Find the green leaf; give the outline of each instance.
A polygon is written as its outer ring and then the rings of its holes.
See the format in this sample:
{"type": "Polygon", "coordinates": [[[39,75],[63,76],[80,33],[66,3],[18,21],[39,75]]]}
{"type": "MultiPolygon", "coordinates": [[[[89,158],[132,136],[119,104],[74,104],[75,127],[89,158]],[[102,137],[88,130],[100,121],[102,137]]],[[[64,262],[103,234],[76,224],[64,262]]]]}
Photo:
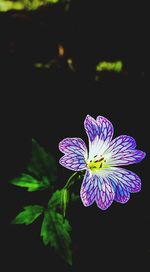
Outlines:
{"type": "Polygon", "coordinates": [[[41,146],[33,139],[32,142],[32,157],[30,162],[27,166],[27,171],[38,180],[43,180],[43,177],[48,177],[51,186],[53,185],[56,179],[56,163],[54,158],[44,150],[45,149],[41,146]]]}
{"type": "Polygon", "coordinates": [[[48,208],[52,208],[54,209],[61,208],[63,211],[64,217],[65,215],[67,206],[70,200],[71,201],[73,202],[79,200],[80,197],[74,193],[70,193],[68,189],[64,188],[63,189],[55,191],[52,195],[48,203],[48,208]]]}
{"type": "Polygon", "coordinates": [[[28,225],[34,222],[41,214],[44,210],[44,207],[39,205],[29,205],[31,206],[26,206],[24,207],[24,211],[23,211],[16,216],[15,218],[12,222],[12,224],[23,224],[28,225]]]}
{"type": "Polygon", "coordinates": [[[43,177],[43,179],[41,181],[36,179],[30,175],[24,173],[22,174],[18,177],[11,180],[10,179],[10,183],[16,185],[16,186],[25,187],[27,188],[28,192],[32,192],[34,191],[41,190],[45,189],[49,187],[49,182],[47,178],[48,177],[43,177]]]}
{"type": "Polygon", "coordinates": [[[32,155],[31,160],[27,165],[27,169],[26,167],[25,173],[23,173],[18,177],[11,180],[10,183],[21,187],[27,187],[29,192],[46,189],[49,187],[53,190],[55,179],[56,181],[56,163],[53,157],[45,151],[43,147],[41,146],[33,139],[32,142],[32,155]]]}
{"type": "Polygon", "coordinates": [[[45,211],[44,219],[42,224],[41,231],[41,236],[43,239],[43,243],[46,245],[50,244],[63,259],[70,265],[72,264],[71,242],[70,234],[71,228],[71,227],[67,219],[64,220],[63,216],[59,213],[52,209],[47,210],[49,211],[45,211]]]}
{"type": "Polygon", "coordinates": [[[59,207],[61,207],[61,203],[62,191],[63,189],[59,190],[56,190],[52,195],[48,203],[48,207],[50,208],[54,208],[52,209],[59,207]]]}

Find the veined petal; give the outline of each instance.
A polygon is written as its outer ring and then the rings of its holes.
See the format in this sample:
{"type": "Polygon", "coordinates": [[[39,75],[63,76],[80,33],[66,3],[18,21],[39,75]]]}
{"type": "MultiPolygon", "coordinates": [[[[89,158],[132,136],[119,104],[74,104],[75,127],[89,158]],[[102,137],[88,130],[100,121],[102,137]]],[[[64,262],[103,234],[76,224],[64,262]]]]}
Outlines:
{"type": "Polygon", "coordinates": [[[59,163],[63,166],[71,170],[77,171],[81,171],[82,170],[87,169],[87,165],[85,161],[85,159],[83,155],[83,154],[72,153],[68,153],[66,154],[62,157],[60,158],[59,163]]]}
{"type": "Polygon", "coordinates": [[[112,154],[116,154],[120,152],[123,152],[130,149],[135,149],[136,145],[136,141],[131,137],[126,135],[123,135],[119,136],[112,140],[112,141],[109,146],[109,147],[105,152],[106,154],[112,152],[114,153],[112,154]]]}
{"type": "Polygon", "coordinates": [[[114,200],[121,203],[125,203],[129,200],[130,196],[130,192],[131,193],[139,192],[141,189],[141,181],[139,177],[136,174],[129,170],[121,168],[114,167],[110,167],[112,168],[109,168],[109,173],[108,175],[111,182],[113,186],[115,193],[115,198],[114,200]]]}
{"type": "Polygon", "coordinates": [[[93,142],[97,135],[98,137],[100,134],[99,126],[98,125],[95,119],[93,118],[89,115],[87,115],[84,122],[84,126],[90,142],[93,142]]]}
{"type": "Polygon", "coordinates": [[[105,210],[111,205],[114,199],[115,195],[113,187],[110,180],[105,176],[107,175],[100,176],[99,173],[95,174],[93,174],[89,171],[87,171],[84,178],[81,188],[80,194],[82,201],[85,206],[89,206],[89,205],[93,204],[94,200],[96,201],[97,205],[100,209],[105,210]]]}
{"type": "Polygon", "coordinates": [[[127,165],[131,164],[138,163],[142,160],[143,160],[146,155],[146,153],[142,151],[138,150],[129,150],[125,152],[120,152],[117,154],[111,155],[111,156],[107,161],[107,163],[111,166],[118,166],[127,165]]]}
{"type": "Polygon", "coordinates": [[[91,159],[92,157],[102,155],[104,152],[108,147],[111,140],[113,136],[113,131],[114,131],[112,123],[108,120],[102,116],[98,116],[96,120],[90,116],[88,114],[84,122],[85,129],[89,139],[89,158],[91,159]]]}
{"type": "Polygon", "coordinates": [[[87,149],[85,144],[83,140],[79,138],[66,138],[62,140],[59,144],[59,150],[65,154],[74,153],[78,155],[83,155],[86,159],[87,157],[87,149]]]}
{"type": "Polygon", "coordinates": [[[135,140],[131,137],[126,135],[121,135],[113,140],[110,144],[108,148],[105,150],[104,155],[106,160],[109,165],[113,166],[126,165],[140,162],[145,156],[146,155],[143,151],[137,150],[135,150],[136,144],[135,140]]]}
{"type": "Polygon", "coordinates": [[[98,186],[96,194],[96,201],[97,205],[100,209],[105,210],[111,205],[113,201],[115,196],[114,189],[108,177],[106,176],[97,176],[95,175],[94,177],[97,181],[98,186]]]}
{"type": "Polygon", "coordinates": [[[98,125],[100,129],[100,138],[102,141],[109,142],[111,141],[113,136],[114,130],[112,123],[107,119],[106,118],[102,116],[98,116],[96,120],[98,125]]]}
{"type": "Polygon", "coordinates": [[[84,205],[84,206],[88,206],[92,205],[95,199],[95,197],[97,189],[97,181],[93,179],[93,176],[91,172],[87,170],[84,177],[81,187],[80,194],[81,199],[84,205]]]}
{"type": "Polygon", "coordinates": [[[106,141],[110,142],[113,136],[114,129],[112,124],[109,120],[102,116],[98,116],[96,120],[89,115],[87,115],[84,122],[84,126],[90,141],[93,142],[97,135],[100,138],[98,139],[102,141],[106,141]]]}
{"type": "Polygon", "coordinates": [[[129,192],[132,193],[139,192],[141,189],[141,181],[139,177],[133,172],[129,170],[122,168],[115,167],[111,167],[109,173],[109,177],[113,179],[116,183],[117,184],[121,183],[125,185],[123,186],[127,186],[129,192]]]}

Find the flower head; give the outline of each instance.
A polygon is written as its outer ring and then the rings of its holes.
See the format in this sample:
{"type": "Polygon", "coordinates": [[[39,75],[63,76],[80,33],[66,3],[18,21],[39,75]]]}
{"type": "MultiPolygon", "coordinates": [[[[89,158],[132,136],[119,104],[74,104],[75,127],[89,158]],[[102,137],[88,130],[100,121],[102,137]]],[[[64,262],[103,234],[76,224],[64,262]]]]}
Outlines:
{"type": "Polygon", "coordinates": [[[59,143],[59,150],[65,154],[60,160],[60,164],[69,169],[76,171],[86,170],[80,193],[81,199],[84,205],[87,206],[91,205],[95,201],[98,207],[103,210],[107,209],[112,204],[113,200],[122,203],[126,203],[130,197],[130,193],[140,192],[141,186],[141,180],[137,175],[129,170],[123,169],[125,168],[116,167],[140,162],[144,158],[146,154],[142,151],[136,149],[136,141],[131,137],[126,135],[122,135],[112,140],[114,130],[111,122],[102,116],[98,116],[96,120],[90,116],[88,114],[84,121],[84,125],[89,141],[89,151],[87,148],[83,140],[79,138],[66,138],[59,143]]]}

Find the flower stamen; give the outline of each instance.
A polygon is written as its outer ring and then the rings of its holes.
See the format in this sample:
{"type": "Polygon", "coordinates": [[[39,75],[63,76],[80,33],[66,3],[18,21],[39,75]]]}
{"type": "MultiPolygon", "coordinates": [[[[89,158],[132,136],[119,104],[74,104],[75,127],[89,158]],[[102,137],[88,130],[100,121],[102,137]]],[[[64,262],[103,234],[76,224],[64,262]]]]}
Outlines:
{"type": "MultiPolygon", "coordinates": [[[[104,166],[104,162],[105,162],[107,161],[103,158],[105,157],[102,157],[98,160],[89,160],[91,161],[87,162],[88,168],[92,171],[96,171],[101,169],[102,168],[106,166],[104,166]]],[[[95,155],[94,158],[98,156],[96,155],[95,155]]]]}

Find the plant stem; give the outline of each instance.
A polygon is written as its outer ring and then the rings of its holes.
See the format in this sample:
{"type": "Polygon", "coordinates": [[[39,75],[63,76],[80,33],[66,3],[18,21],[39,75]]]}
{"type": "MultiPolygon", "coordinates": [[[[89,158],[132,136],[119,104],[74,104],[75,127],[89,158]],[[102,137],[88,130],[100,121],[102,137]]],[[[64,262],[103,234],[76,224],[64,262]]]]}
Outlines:
{"type": "Polygon", "coordinates": [[[74,182],[72,179],[78,174],[78,172],[74,172],[70,177],[67,182],[65,186],[64,185],[64,189],[68,189],[74,182]]]}

